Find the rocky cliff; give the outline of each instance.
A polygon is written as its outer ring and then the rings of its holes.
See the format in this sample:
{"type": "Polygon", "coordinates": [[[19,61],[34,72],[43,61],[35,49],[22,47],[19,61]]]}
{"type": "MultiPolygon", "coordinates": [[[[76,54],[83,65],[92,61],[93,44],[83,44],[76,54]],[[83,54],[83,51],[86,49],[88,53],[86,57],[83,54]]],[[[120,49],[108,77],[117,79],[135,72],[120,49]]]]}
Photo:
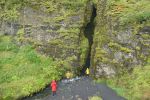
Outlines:
{"type": "MultiPolygon", "coordinates": [[[[63,60],[65,63],[64,67],[65,66],[69,67],[69,69],[74,70],[74,67],[78,67],[84,64],[82,60],[80,64],[80,55],[83,60],[85,56],[84,50],[85,51],[86,51],[88,47],[88,43],[86,39],[84,37],[83,32],[84,26],[87,22],[83,21],[86,19],[86,20],[90,19],[86,16],[91,16],[85,14],[86,7],[88,4],[90,8],[90,3],[87,2],[87,0],[83,0],[82,2],[79,0],[70,0],[72,1],[67,0],[63,1],[57,0],[48,1],[48,0],[45,1],[39,0],[39,2],[35,0],[26,3],[18,12],[19,13],[16,19],[12,21],[13,20],[1,20],[1,34],[10,34],[16,36],[19,43],[23,44],[26,43],[31,43],[35,46],[38,51],[42,53],[50,56],[54,58],[55,59],[63,60]],[[80,45],[82,40],[83,40],[82,44],[84,44],[82,49],[80,45]],[[81,54],[82,50],[84,52],[81,54]]],[[[90,10],[89,13],[90,15],[90,10]]]]}
{"type": "MultiPolygon", "coordinates": [[[[137,2],[133,1],[135,0],[121,2],[113,0],[54,0],[48,1],[36,0],[28,1],[28,0],[23,3],[23,7],[19,9],[15,9],[14,12],[17,17],[11,18],[11,20],[5,18],[9,17],[8,16],[5,11],[4,7],[1,6],[4,12],[1,13],[0,30],[0,34],[9,34],[14,35],[19,44],[32,43],[39,52],[51,56],[55,60],[59,59],[64,61],[64,66],[76,73],[83,69],[83,72],[86,67],[90,67],[92,75],[96,77],[107,76],[112,76],[123,71],[125,69],[132,70],[133,67],[144,64],[149,56],[150,40],[150,26],[149,17],[150,13],[147,9],[149,8],[149,0],[145,1],[148,7],[143,9],[148,14],[147,16],[137,20],[132,16],[127,16],[126,14],[131,15],[127,13],[128,9],[132,8],[132,4],[140,3],[140,2],[144,3],[144,0],[137,2]],[[129,17],[133,17],[134,21],[129,17]]],[[[135,9],[131,13],[133,13],[135,9]]]]}
{"type": "MultiPolygon", "coordinates": [[[[124,2],[115,2],[108,0],[100,0],[97,4],[97,11],[96,26],[94,36],[94,42],[92,46],[92,57],[91,55],[92,62],[91,69],[96,77],[105,76],[112,76],[116,74],[117,73],[121,73],[126,70],[132,70],[132,68],[139,65],[143,65],[146,61],[149,55],[150,43],[150,34],[149,17],[144,17],[140,19],[141,18],[136,17],[133,15],[134,11],[136,9],[138,9],[139,5],[134,8],[133,4],[134,5],[139,2],[132,2],[128,1],[124,2]],[[132,11],[130,13],[130,9],[133,9],[132,11]]],[[[149,15],[150,13],[145,11],[145,16],[147,12],[149,15]]],[[[145,1],[139,1],[142,3],[145,1]]],[[[139,16],[143,16],[142,14],[139,16]]],[[[140,14],[140,9],[139,12],[140,14]]]]}

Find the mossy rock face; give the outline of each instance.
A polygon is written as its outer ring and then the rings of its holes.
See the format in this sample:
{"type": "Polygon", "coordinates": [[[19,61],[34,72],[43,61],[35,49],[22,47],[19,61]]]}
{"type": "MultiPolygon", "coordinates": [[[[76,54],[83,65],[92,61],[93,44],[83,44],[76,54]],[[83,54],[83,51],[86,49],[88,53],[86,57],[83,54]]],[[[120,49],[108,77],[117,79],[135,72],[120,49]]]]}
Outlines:
{"type": "Polygon", "coordinates": [[[11,6],[13,6],[8,9],[3,9],[0,17],[0,36],[2,33],[6,34],[17,35],[17,40],[20,44],[27,43],[32,43],[36,48],[40,52],[49,56],[51,56],[55,59],[65,60],[66,65],[73,69],[79,68],[80,69],[82,65],[84,65],[89,49],[88,39],[84,35],[84,30],[86,26],[90,21],[90,17],[92,16],[92,12],[93,6],[95,6],[97,15],[94,21],[95,25],[95,31],[93,37],[93,43],[91,53],[91,71],[93,75],[97,77],[104,76],[112,76],[119,72],[123,69],[132,69],[136,65],[140,65],[145,63],[150,51],[149,47],[150,19],[149,7],[150,1],[148,0],[141,0],[137,1],[133,0],[44,0],[46,1],[40,0],[33,0],[29,2],[16,1],[18,3],[10,3],[11,6]],[[10,8],[14,8],[16,9],[10,10],[10,8]],[[20,5],[24,5],[21,8],[20,5]],[[5,15],[4,18],[1,15],[5,15]],[[11,14],[13,16],[8,16],[11,14]]]}
{"type": "MultiPolygon", "coordinates": [[[[107,0],[100,0],[98,4],[97,5],[97,16],[96,23],[97,23],[94,36],[94,42],[92,48],[92,62],[91,69],[93,74],[97,77],[105,76],[108,77],[116,75],[117,73],[121,73],[125,70],[131,70],[134,66],[139,65],[141,65],[145,63],[149,55],[150,44],[149,40],[150,32],[150,26],[144,23],[149,23],[149,20],[145,20],[145,22],[141,23],[139,21],[135,20],[131,23],[125,24],[127,23],[121,24],[124,22],[122,22],[120,14],[115,14],[115,16],[111,15],[110,13],[115,12],[114,10],[111,12],[112,8],[110,4],[110,0],[106,1],[107,0]]],[[[113,6],[117,6],[117,3],[115,2],[116,5],[113,6]]],[[[122,14],[122,11],[118,12],[122,14]]]]}
{"type": "MultiPolygon", "coordinates": [[[[34,0],[34,1],[28,3],[23,7],[19,13],[17,20],[9,22],[10,21],[5,21],[2,25],[2,31],[1,33],[17,35],[19,42],[25,42],[34,44],[38,51],[44,54],[51,56],[55,59],[59,59],[64,60],[70,64],[70,67],[79,67],[79,65],[84,65],[79,62],[86,54],[81,48],[87,47],[88,43],[89,42],[82,42],[81,44],[80,36],[82,35],[84,39],[83,32],[82,34],[81,29],[86,23],[84,22],[90,19],[86,18],[85,12],[86,6],[88,0],[81,0],[83,1],[77,0],[54,0],[50,1],[46,0],[46,1],[39,0],[38,2],[34,0]],[[20,30],[24,30],[24,34],[20,34],[20,30]],[[82,56],[81,58],[79,57],[82,52],[82,56]]],[[[89,12],[87,16],[91,17],[90,16],[91,11],[86,11],[87,12],[89,12]]],[[[87,4],[90,6],[90,3],[87,4]]],[[[85,40],[82,41],[86,41],[86,38],[85,40]]]]}

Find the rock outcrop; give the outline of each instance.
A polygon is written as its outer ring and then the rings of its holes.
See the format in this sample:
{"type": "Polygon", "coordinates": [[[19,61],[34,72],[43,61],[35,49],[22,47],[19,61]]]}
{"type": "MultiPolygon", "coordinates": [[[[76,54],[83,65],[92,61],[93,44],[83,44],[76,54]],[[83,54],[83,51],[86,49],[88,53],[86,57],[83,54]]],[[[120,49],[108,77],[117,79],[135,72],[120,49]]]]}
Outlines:
{"type": "MultiPolygon", "coordinates": [[[[141,23],[138,22],[134,23],[122,24],[121,18],[120,18],[119,14],[114,16],[112,11],[110,15],[111,8],[110,10],[109,0],[100,0],[97,4],[97,13],[96,26],[94,38],[94,42],[92,48],[92,62],[91,69],[93,73],[96,77],[105,76],[113,76],[117,73],[121,73],[126,70],[132,70],[132,68],[139,65],[143,65],[146,61],[149,55],[150,43],[150,26],[146,26],[146,22],[141,23]]],[[[150,22],[148,21],[147,21],[148,24],[150,22]]],[[[118,4],[114,5],[117,6],[117,5],[118,4]]]]}

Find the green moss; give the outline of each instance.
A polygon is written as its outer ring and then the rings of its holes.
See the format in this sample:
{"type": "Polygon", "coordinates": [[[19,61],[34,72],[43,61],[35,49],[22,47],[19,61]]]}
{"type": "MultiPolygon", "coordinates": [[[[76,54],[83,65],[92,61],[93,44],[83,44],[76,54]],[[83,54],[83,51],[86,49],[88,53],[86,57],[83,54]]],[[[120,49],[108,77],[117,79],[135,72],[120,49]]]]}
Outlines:
{"type": "Polygon", "coordinates": [[[115,48],[119,49],[121,46],[117,43],[111,42],[107,45],[110,46],[108,47],[115,48]]]}
{"type": "Polygon", "coordinates": [[[53,30],[47,30],[45,31],[49,33],[54,32],[53,30]]]}
{"type": "Polygon", "coordinates": [[[140,50],[141,49],[138,45],[136,48],[136,50],[140,50]]]}
{"type": "Polygon", "coordinates": [[[120,50],[126,53],[130,53],[134,51],[130,49],[125,47],[121,47],[120,50]]]}
{"type": "Polygon", "coordinates": [[[22,28],[18,30],[17,35],[19,36],[23,36],[25,34],[24,29],[25,28],[22,28]]]}
{"type": "Polygon", "coordinates": [[[88,39],[84,37],[83,37],[81,42],[80,45],[80,65],[82,66],[85,62],[86,58],[88,54],[89,47],[88,43],[88,39]]]}
{"type": "Polygon", "coordinates": [[[113,49],[119,50],[126,53],[130,53],[134,51],[126,47],[124,47],[122,46],[117,43],[116,43],[111,42],[107,45],[113,49]]]}
{"type": "Polygon", "coordinates": [[[91,64],[93,71],[93,75],[95,75],[96,69],[96,67],[98,63],[99,62],[103,60],[105,62],[109,61],[108,60],[107,55],[103,51],[103,49],[102,49],[104,45],[108,43],[110,40],[107,33],[107,23],[105,18],[107,18],[103,16],[105,16],[106,4],[105,6],[106,2],[107,1],[101,0],[99,0],[97,4],[97,10],[96,25],[95,30],[93,38],[93,43],[91,53],[91,64]]]}
{"type": "Polygon", "coordinates": [[[43,2],[43,1],[39,4],[45,8],[45,12],[48,13],[50,13],[56,10],[56,5],[52,2],[54,1],[47,1],[43,2]]]}
{"type": "Polygon", "coordinates": [[[81,31],[77,28],[72,28],[66,29],[62,28],[60,29],[56,32],[60,33],[60,35],[64,36],[62,35],[67,35],[70,36],[75,34],[73,33],[79,33],[81,31]],[[70,34],[71,33],[73,34],[70,34]]]}
{"type": "Polygon", "coordinates": [[[115,59],[114,59],[110,62],[113,64],[122,64],[120,63],[115,59]]]}
{"type": "Polygon", "coordinates": [[[21,42],[21,43],[27,41],[29,39],[24,37],[25,33],[25,32],[24,28],[22,28],[18,30],[17,35],[16,41],[21,42]]]}
{"type": "Polygon", "coordinates": [[[92,0],[92,1],[96,6],[98,2],[98,0],[92,0]]]}
{"type": "Polygon", "coordinates": [[[107,52],[102,49],[98,47],[96,49],[96,53],[95,58],[98,59],[98,58],[101,59],[105,59],[107,58],[103,58],[106,56],[107,52]]]}
{"type": "Polygon", "coordinates": [[[143,22],[150,19],[150,14],[149,9],[150,5],[150,1],[144,0],[137,1],[133,0],[128,1],[120,0],[117,1],[113,0],[109,0],[108,3],[109,9],[108,13],[109,15],[114,17],[118,17],[120,22],[122,23],[120,24],[127,24],[135,22],[143,22]]]}
{"type": "Polygon", "coordinates": [[[52,45],[63,45],[62,41],[59,39],[55,39],[48,42],[48,43],[52,45]]]}
{"type": "Polygon", "coordinates": [[[54,21],[57,22],[63,21],[65,18],[65,16],[61,16],[53,18],[54,21]]]}
{"type": "Polygon", "coordinates": [[[141,35],[143,39],[149,39],[150,37],[150,35],[148,34],[143,34],[141,35]]]}
{"type": "Polygon", "coordinates": [[[44,23],[50,23],[54,21],[50,19],[52,18],[42,18],[44,23]]]}

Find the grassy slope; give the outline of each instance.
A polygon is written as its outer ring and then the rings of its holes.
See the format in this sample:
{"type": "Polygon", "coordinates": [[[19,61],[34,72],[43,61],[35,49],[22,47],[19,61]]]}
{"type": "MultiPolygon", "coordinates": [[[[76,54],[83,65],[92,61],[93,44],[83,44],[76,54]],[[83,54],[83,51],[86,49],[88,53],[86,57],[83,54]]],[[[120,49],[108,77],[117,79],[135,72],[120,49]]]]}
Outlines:
{"type": "Polygon", "coordinates": [[[0,39],[0,100],[6,99],[7,100],[12,100],[21,97],[29,95],[33,92],[38,91],[43,88],[46,84],[49,84],[51,80],[55,78],[57,80],[61,78],[63,70],[63,68],[59,67],[60,63],[55,62],[50,58],[43,55],[38,54],[30,45],[18,47],[14,44],[11,41],[11,37],[3,36],[1,36],[0,39]]]}
{"type": "Polygon", "coordinates": [[[150,68],[150,65],[149,65],[145,66],[145,67],[141,69],[142,68],[138,68],[134,69],[133,73],[131,75],[127,74],[119,77],[116,79],[112,79],[108,81],[108,83],[113,89],[117,91],[117,93],[123,96],[129,100],[145,100],[150,99],[150,70],[149,72],[150,68]]]}
{"type": "Polygon", "coordinates": [[[128,100],[149,100],[150,98],[150,60],[149,62],[146,66],[142,67],[136,67],[131,74],[127,73],[125,73],[121,75],[119,75],[113,78],[105,80],[97,80],[100,82],[105,82],[112,88],[120,95],[124,97],[128,100]]]}

